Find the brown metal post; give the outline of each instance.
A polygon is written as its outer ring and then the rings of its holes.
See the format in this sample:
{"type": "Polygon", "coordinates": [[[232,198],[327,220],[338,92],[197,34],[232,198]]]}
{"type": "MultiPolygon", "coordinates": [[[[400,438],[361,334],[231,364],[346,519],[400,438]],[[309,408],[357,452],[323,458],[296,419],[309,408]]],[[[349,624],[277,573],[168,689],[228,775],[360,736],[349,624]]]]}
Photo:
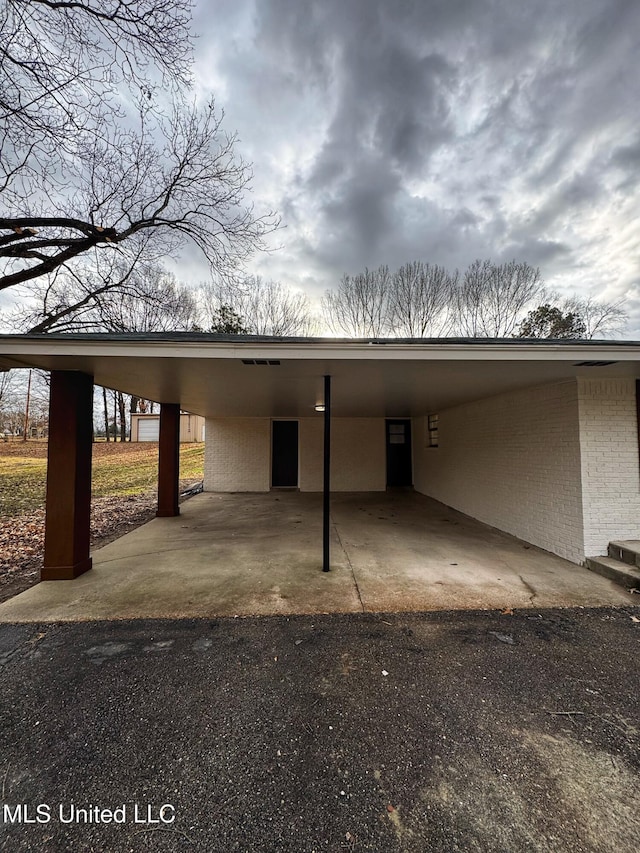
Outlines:
{"type": "Polygon", "coordinates": [[[160,409],[159,454],[158,481],[158,507],[156,515],[160,517],[170,517],[179,515],[179,449],[180,427],[180,406],[176,404],[166,404],[162,403],[160,409]]]}
{"type": "Polygon", "coordinates": [[[41,574],[41,580],[66,580],[75,578],[91,568],[90,545],[90,526],[93,377],[80,372],[52,371],[51,376],[50,397],[44,565],[41,574]]]}

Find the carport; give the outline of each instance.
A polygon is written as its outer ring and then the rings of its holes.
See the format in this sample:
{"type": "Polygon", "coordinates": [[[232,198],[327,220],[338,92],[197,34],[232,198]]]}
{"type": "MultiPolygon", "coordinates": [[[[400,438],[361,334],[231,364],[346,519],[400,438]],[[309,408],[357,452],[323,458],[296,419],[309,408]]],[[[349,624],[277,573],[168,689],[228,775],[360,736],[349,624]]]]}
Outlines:
{"type": "MultiPolygon", "coordinates": [[[[305,493],[325,492],[315,514],[305,517],[309,536],[319,523],[311,564],[314,571],[340,564],[335,539],[329,556],[330,511],[345,493],[370,491],[385,495],[389,486],[403,485],[474,518],[575,563],[604,550],[609,539],[640,538],[640,483],[636,381],[640,375],[640,344],[633,342],[514,340],[341,340],[161,333],[110,335],[8,336],[0,337],[0,367],[38,367],[52,371],[46,546],[44,580],[69,580],[90,569],[89,522],[92,387],[94,382],[161,403],[158,521],[188,530],[178,517],[178,421],[181,408],[206,417],[207,453],[204,490],[213,493],[263,493],[274,497],[274,422],[296,423],[299,446],[297,477],[286,500],[303,502],[305,493]],[[398,483],[389,476],[389,448],[411,436],[409,464],[398,483]]],[[[366,520],[371,529],[393,541],[383,512],[366,520]]],[[[438,552],[435,533],[421,547],[426,560],[438,552]]],[[[211,531],[208,547],[214,552],[221,540],[220,531],[211,531]]],[[[251,504],[247,494],[238,498],[238,510],[251,504]]],[[[393,577],[393,566],[387,565],[387,582],[393,577]]]]}
{"type": "Polygon", "coordinates": [[[320,572],[322,497],[316,493],[275,492],[259,494],[204,493],[187,500],[179,518],[158,518],[93,553],[93,570],[72,581],[44,582],[0,605],[0,622],[70,621],[104,619],[199,617],[416,611],[532,608],[634,604],[633,596],[607,579],[467,517],[415,492],[342,493],[331,499],[331,573],[320,572]]]}

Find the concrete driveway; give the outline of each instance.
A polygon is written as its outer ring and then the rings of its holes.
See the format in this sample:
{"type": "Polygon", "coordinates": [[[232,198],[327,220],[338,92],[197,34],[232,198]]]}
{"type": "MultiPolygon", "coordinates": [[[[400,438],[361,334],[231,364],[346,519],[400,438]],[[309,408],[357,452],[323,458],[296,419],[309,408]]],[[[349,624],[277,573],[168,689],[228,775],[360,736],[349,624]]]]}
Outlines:
{"type": "Polygon", "coordinates": [[[526,608],[636,604],[632,596],[606,579],[473,520],[414,492],[339,494],[332,499],[332,572],[321,573],[321,495],[305,493],[275,492],[264,494],[203,493],[182,504],[181,517],[156,519],[94,552],[94,569],[74,581],[44,582],[0,605],[0,622],[256,615],[526,608]]]}

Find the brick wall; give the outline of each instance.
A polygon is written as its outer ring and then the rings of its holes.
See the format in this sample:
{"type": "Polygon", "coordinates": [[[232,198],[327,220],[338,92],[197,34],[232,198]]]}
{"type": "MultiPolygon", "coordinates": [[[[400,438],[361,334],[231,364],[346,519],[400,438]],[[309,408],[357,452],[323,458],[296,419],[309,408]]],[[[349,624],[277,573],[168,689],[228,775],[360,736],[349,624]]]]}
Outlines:
{"type": "MultiPolygon", "coordinates": [[[[386,484],[385,420],[381,418],[332,418],[331,431],[331,491],[385,491],[386,484]]],[[[302,491],[321,491],[323,487],[323,418],[300,419],[300,487],[302,491]]]]}
{"type": "Polygon", "coordinates": [[[439,412],[439,449],[427,448],[425,418],[414,419],[414,482],[417,490],[482,521],[576,562],[583,562],[584,555],[577,383],[572,381],[504,394],[439,412]]]}
{"type": "Polygon", "coordinates": [[[638,436],[634,379],[581,379],[578,384],[585,549],[585,556],[593,556],[606,553],[608,542],[613,539],[640,539],[640,476],[638,456],[638,436]]]}
{"type": "MultiPolygon", "coordinates": [[[[270,487],[271,449],[271,421],[267,418],[231,418],[227,419],[206,419],[206,436],[204,487],[206,491],[268,491],[270,487]]],[[[333,491],[383,491],[386,487],[385,424],[384,418],[338,418],[332,420],[331,449],[331,486],[333,491]]],[[[301,491],[321,491],[323,487],[323,417],[299,418],[299,483],[301,491]]]]}
{"type": "Polygon", "coordinates": [[[230,418],[220,419],[208,418],[206,422],[205,462],[204,467],[204,491],[222,491],[239,492],[268,491],[270,487],[271,422],[269,418],[230,418]]]}

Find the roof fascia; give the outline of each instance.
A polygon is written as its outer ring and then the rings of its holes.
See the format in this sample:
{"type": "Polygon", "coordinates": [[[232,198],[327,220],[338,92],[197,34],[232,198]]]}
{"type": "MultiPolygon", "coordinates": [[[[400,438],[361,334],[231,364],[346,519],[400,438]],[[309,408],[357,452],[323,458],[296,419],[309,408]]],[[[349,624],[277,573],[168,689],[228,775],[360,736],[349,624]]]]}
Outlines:
{"type": "Polygon", "coordinates": [[[640,343],[607,342],[571,344],[532,344],[503,342],[477,343],[462,342],[438,343],[308,342],[255,342],[135,341],[89,341],[50,339],[31,339],[19,336],[2,336],[0,340],[0,363],[7,365],[11,362],[41,356],[57,356],[147,358],[250,359],[281,357],[300,360],[467,360],[472,357],[476,360],[501,361],[576,361],[605,360],[632,361],[640,360],[640,343]]]}

